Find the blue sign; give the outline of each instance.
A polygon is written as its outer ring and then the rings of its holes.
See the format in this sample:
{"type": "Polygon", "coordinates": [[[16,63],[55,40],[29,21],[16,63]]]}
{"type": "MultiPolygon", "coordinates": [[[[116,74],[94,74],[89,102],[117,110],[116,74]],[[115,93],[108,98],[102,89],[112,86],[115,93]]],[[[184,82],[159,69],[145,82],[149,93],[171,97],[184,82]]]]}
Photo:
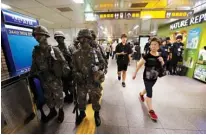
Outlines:
{"type": "Polygon", "coordinates": [[[190,30],[188,35],[187,46],[186,48],[193,49],[197,49],[199,42],[199,41],[201,30],[200,28],[196,28],[191,30],[190,30]]]}
{"type": "Polygon", "coordinates": [[[35,27],[35,26],[39,25],[38,20],[35,19],[21,14],[6,10],[2,10],[3,15],[5,23],[13,24],[21,26],[31,27],[35,27]]]}

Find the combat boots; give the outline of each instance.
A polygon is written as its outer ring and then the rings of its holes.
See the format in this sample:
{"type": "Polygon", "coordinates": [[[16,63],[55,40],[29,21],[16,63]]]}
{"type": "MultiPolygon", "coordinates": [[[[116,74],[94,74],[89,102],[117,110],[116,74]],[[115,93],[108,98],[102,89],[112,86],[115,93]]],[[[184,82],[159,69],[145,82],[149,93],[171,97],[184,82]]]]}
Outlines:
{"type": "Polygon", "coordinates": [[[47,122],[54,118],[57,114],[57,112],[55,108],[50,108],[50,112],[48,116],[47,117],[47,122]]]}
{"type": "Polygon", "coordinates": [[[101,121],[99,113],[99,111],[95,111],[94,115],[95,121],[95,123],[97,127],[101,125],[101,121]]]}
{"type": "Polygon", "coordinates": [[[64,112],[62,107],[61,109],[59,109],[58,122],[61,123],[64,121],[64,112]]]}
{"type": "Polygon", "coordinates": [[[79,125],[83,120],[86,116],[86,115],[85,111],[80,111],[80,115],[77,117],[76,121],[76,125],[79,125]]]}

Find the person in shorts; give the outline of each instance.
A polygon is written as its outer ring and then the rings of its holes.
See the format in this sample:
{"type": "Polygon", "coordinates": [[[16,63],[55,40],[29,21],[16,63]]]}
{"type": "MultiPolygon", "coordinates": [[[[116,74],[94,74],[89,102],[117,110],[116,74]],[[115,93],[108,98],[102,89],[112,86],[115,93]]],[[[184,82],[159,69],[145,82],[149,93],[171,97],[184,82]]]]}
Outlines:
{"type": "Polygon", "coordinates": [[[145,86],[145,89],[141,92],[139,93],[141,101],[144,102],[144,96],[146,93],[146,98],[145,98],[148,110],[148,113],[151,119],[153,120],[157,120],[158,118],[153,108],[152,103],[152,99],[153,87],[155,84],[158,78],[161,74],[162,68],[163,70],[164,62],[163,58],[159,55],[158,51],[160,47],[161,42],[156,38],[153,38],[151,41],[150,48],[150,52],[143,57],[139,62],[137,65],[135,72],[133,76],[133,79],[135,79],[137,73],[142,66],[145,65],[144,73],[143,74],[143,78],[145,86]]]}
{"type": "Polygon", "coordinates": [[[126,34],[122,34],[121,38],[122,42],[117,45],[115,50],[117,58],[118,75],[118,80],[121,80],[121,74],[122,76],[122,86],[125,87],[126,87],[125,81],[126,79],[126,73],[129,62],[130,62],[132,50],[130,46],[126,43],[127,41],[127,36],[126,34]]]}

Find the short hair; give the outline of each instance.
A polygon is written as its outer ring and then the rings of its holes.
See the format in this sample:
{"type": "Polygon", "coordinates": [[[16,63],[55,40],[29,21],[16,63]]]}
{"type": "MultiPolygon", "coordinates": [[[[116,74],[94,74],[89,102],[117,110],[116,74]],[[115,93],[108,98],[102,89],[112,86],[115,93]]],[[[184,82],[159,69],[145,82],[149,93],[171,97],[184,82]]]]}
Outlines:
{"type": "Polygon", "coordinates": [[[170,40],[170,37],[166,37],[166,40],[170,40]]]}
{"type": "Polygon", "coordinates": [[[121,37],[122,38],[127,38],[127,35],[126,34],[122,34],[121,37]]]}
{"type": "Polygon", "coordinates": [[[161,43],[159,39],[154,37],[154,38],[151,39],[151,42],[157,42],[160,46],[161,44],[161,43]]]}

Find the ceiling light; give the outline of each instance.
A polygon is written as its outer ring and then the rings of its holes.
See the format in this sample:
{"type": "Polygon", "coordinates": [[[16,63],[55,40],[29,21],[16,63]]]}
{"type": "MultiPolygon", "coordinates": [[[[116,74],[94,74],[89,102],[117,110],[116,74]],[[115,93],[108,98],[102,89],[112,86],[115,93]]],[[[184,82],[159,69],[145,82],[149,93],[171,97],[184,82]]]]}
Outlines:
{"type": "Polygon", "coordinates": [[[140,26],[138,25],[137,24],[134,28],[134,30],[138,28],[140,26]]]}
{"type": "Polygon", "coordinates": [[[190,10],[192,8],[188,6],[183,6],[178,9],[190,10]]]}
{"type": "Polygon", "coordinates": [[[12,8],[8,5],[1,3],[1,8],[4,9],[10,9],[12,8]]]}
{"type": "Polygon", "coordinates": [[[84,3],[84,0],[72,0],[76,3],[84,3]]]}
{"type": "Polygon", "coordinates": [[[152,31],[151,33],[156,33],[156,31],[152,31]]]}

